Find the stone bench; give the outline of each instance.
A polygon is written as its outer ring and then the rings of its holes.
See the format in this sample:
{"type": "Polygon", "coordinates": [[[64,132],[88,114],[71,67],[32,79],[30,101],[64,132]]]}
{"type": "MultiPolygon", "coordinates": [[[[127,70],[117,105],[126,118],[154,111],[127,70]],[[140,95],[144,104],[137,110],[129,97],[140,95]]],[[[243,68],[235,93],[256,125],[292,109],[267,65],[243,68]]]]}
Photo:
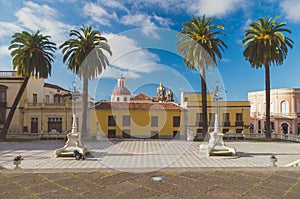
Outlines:
{"type": "Polygon", "coordinates": [[[223,138],[230,139],[236,139],[234,140],[241,139],[245,139],[245,135],[242,133],[230,133],[228,132],[224,134],[223,138]]]}
{"type": "Polygon", "coordinates": [[[42,139],[48,139],[46,140],[53,139],[57,139],[55,140],[59,139],[63,139],[65,140],[67,135],[64,133],[41,133],[40,135],[39,133],[39,138],[42,139]]]}
{"type": "Polygon", "coordinates": [[[39,138],[39,134],[37,133],[9,133],[8,135],[7,133],[7,138],[18,139],[37,139],[39,138]]]}

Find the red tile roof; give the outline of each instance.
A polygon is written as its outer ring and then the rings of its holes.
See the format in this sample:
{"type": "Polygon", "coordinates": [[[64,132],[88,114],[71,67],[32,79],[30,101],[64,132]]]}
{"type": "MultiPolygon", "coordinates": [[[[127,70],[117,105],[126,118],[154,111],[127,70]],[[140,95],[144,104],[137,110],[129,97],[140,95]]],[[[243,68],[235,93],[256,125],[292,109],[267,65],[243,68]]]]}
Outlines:
{"type": "Polygon", "coordinates": [[[44,87],[51,88],[64,91],[69,91],[59,86],[53,84],[45,83],[44,82],[44,87]]]}
{"type": "Polygon", "coordinates": [[[153,98],[150,97],[143,93],[141,93],[137,95],[134,97],[130,99],[134,101],[141,100],[151,100],[151,102],[153,98]]]}
{"type": "Polygon", "coordinates": [[[179,106],[179,105],[172,102],[164,102],[160,103],[156,102],[148,102],[150,103],[142,102],[112,102],[102,101],[96,104],[95,105],[95,109],[102,109],[100,110],[107,109],[132,109],[147,110],[151,109],[152,110],[180,110],[185,109],[179,106]]]}

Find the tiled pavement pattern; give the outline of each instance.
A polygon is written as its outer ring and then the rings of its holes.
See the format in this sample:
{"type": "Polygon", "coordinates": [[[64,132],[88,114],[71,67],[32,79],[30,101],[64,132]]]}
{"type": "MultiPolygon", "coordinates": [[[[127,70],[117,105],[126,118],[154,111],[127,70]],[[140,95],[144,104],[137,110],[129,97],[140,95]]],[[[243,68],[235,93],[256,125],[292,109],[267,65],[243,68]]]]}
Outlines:
{"type": "Polygon", "coordinates": [[[99,170],[91,172],[68,172],[50,173],[55,170],[39,173],[28,173],[23,170],[0,170],[0,198],[6,199],[25,198],[23,199],[42,198],[70,198],[74,199],[81,198],[127,198],[131,199],[140,198],[159,198],[163,199],[190,198],[198,198],[219,199],[226,198],[259,199],[263,198],[270,199],[284,198],[291,199],[299,199],[300,193],[300,170],[274,170],[270,169],[244,170],[211,170],[207,169],[195,170],[188,170],[176,169],[174,170],[164,170],[146,173],[131,173],[103,170],[99,170]],[[154,181],[150,178],[154,176],[160,176],[164,177],[164,181],[154,181]]]}
{"type": "Polygon", "coordinates": [[[253,167],[258,168],[262,167],[267,168],[271,167],[270,157],[273,153],[278,159],[277,166],[282,167],[300,159],[300,143],[274,142],[252,142],[246,141],[230,142],[226,142],[227,146],[236,148],[237,152],[237,157],[220,157],[204,158],[199,156],[199,148],[200,142],[173,141],[153,140],[149,140],[113,141],[89,142],[85,145],[92,151],[93,158],[89,158],[84,161],[75,161],[74,158],[54,158],[54,150],[64,146],[64,141],[49,140],[45,141],[21,142],[17,143],[5,142],[0,142],[0,166],[9,169],[14,169],[13,158],[18,155],[22,155],[26,158],[22,162],[21,167],[24,169],[74,169],[79,168],[84,169],[93,168],[97,169],[106,168],[111,168],[127,172],[153,171],[163,168],[203,168],[207,167],[222,168],[232,167],[239,168],[253,167]]]}

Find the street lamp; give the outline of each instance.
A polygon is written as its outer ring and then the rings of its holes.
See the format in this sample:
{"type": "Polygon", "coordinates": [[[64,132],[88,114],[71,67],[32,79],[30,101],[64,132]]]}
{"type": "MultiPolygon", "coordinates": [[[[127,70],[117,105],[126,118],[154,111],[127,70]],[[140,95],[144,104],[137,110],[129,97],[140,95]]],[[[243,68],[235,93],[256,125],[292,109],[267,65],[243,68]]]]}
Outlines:
{"type": "Polygon", "coordinates": [[[224,99],[221,97],[220,96],[221,89],[217,84],[214,90],[214,94],[213,96],[215,103],[216,101],[216,115],[217,113],[218,121],[217,127],[218,129],[220,125],[219,124],[220,117],[219,114],[220,113],[218,101],[224,99]]]}
{"type": "Polygon", "coordinates": [[[73,120],[72,125],[72,129],[70,133],[68,134],[67,135],[67,140],[65,146],[59,149],[55,150],[55,153],[56,157],[67,156],[73,155],[73,153],[75,150],[81,154],[83,155],[87,153],[88,151],[84,146],[81,139],[81,135],[79,131],[78,130],[76,118],[76,105],[75,107],[76,101],[76,84],[77,83],[73,82],[73,90],[72,95],[73,107],[72,105],[73,110],[72,112],[73,114],[72,118],[73,120]]]}

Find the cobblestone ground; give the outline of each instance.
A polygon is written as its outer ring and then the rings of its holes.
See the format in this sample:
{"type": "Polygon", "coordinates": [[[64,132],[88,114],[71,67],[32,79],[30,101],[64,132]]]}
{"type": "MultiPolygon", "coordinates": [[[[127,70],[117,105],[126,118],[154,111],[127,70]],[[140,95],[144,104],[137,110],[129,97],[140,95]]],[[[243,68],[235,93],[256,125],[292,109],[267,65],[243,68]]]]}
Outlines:
{"type": "Polygon", "coordinates": [[[186,170],[176,169],[174,170],[166,170],[144,173],[131,173],[114,171],[102,170],[87,172],[57,172],[49,170],[39,173],[29,171],[0,170],[0,198],[8,199],[23,198],[109,198],[162,198],[166,199],[177,198],[215,198],[219,199],[224,198],[259,198],[274,199],[278,198],[299,199],[300,193],[300,170],[242,170],[209,170],[205,169],[199,170],[186,170]],[[153,177],[163,177],[163,181],[155,181],[151,179],[153,177]]]}

